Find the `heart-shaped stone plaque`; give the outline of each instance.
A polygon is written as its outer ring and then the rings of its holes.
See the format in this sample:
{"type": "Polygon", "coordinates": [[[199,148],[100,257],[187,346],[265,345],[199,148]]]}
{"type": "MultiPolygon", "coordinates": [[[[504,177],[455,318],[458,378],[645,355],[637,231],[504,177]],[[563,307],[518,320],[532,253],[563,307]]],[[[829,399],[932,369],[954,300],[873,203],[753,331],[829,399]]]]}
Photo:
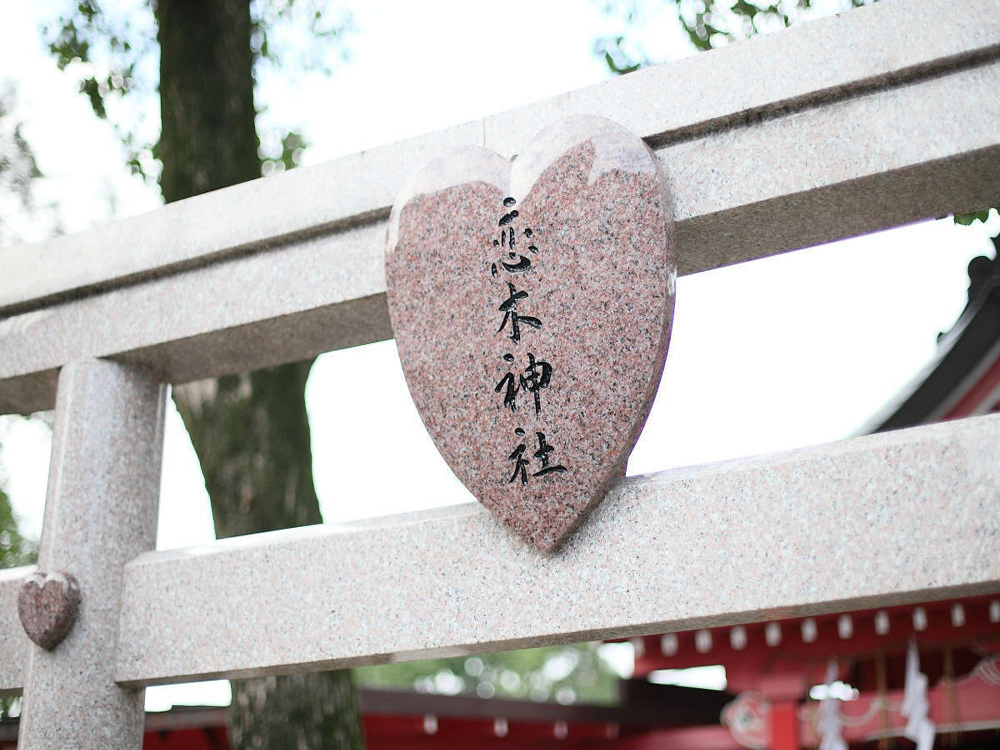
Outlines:
{"type": "Polygon", "coordinates": [[[38,573],[30,575],[21,586],[18,596],[18,612],[23,628],[30,639],[38,645],[47,650],[52,650],[65,638],[75,623],[81,598],[80,588],[75,578],[71,574],[58,572],[45,575],[38,573]]]}
{"type": "Polygon", "coordinates": [[[430,163],[410,179],[391,211],[386,260],[389,311],[405,377],[418,410],[439,451],[462,482],[489,510],[542,550],[553,549],[604,495],[611,481],[620,476],[645,421],[662,373],[672,317],[676,274],[671,201],[659,161],[642,140],[611,121],[590,115],[564,119],[541,132],[513,162],[481,147],[465,147],[430,163]]]}

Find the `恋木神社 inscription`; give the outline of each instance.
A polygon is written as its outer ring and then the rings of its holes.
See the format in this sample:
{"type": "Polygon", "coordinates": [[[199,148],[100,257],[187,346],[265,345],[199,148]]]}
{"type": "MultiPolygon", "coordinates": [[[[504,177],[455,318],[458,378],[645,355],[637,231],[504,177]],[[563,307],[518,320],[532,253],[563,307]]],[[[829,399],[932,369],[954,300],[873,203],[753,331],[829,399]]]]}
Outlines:
{"type": "MultiPolygon", "coordinates": [[[[521,326],[527,326],[526,330],[541,329],[543,325],[539,318],[519,313],[517,307],[520,300],[527,302],[531,297],[526,288],[518,291],[514,283],[505,279],[508,295],[497,308],[503,315],[497,334],[509,329],[508,335],[515,353],[507,352],[502,358],[508,370],[495,386],[493,391],[504,394],[501,408],[509,408],[513,414],[518,408],[518,394],[526,394],[533,404],[535,418],[540,417],[542,409],[541,391],[549,386],[553,373],[553,366],[535,356],[527,344],[524,348],[527,353],[520,357],[522,347],[521,326]],[[525,356],[527,363],[520,369],[525,356]]],[[[527,484],[529,476],[536,478],[567,471],[565,466],[554,461],[551,456],[556,449],[547,443],[544,432],[539,429],[533,433],[538,442],[537,450],[529,451],[526,444],[524,427],[518,426],[513,432],[519,443],[506,458],[513,463],[513,470],[507,481],[527,484]],[[537,470],[528,469],[532,459],[537,461],[537,470]]],[[[499,219],[500,239],[493,239],[493,245],[506,259],[499,261],[499,268],[506,274],[525,274],[532,269],[532,259],[516,252],[515,222],[520,213],[515,209],[506,213],[499,219]]],[[[516,199],[508,196],[503,201],[504,208],[510,208],[516,204],[516,199]]],[[[503,275],[498,270],[498,265],[495,261],[490,267],[493,278],[503,275]]],[[[520,230],[527,241],[533,237],[532,228],[520,230]]],[[[527,251],[538,253],[536,244],[528,244],[527,251]]]]}

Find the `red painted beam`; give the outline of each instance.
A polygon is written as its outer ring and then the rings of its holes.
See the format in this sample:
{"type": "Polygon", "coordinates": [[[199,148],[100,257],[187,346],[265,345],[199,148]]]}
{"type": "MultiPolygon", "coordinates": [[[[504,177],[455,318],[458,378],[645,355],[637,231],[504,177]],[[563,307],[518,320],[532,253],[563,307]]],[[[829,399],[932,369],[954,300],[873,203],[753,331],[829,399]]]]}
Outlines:
{"type": "MultiPolygon", "coordinates": [[[[998,357],[982,375],[968,389],[949,411],[943,416],[942,420],[950,420],[970,416],[978,412],[978,407],[1000,387],[1000,357],[998,357]]],[[[994,404],[987,404],[988,409],[996,408],[994,404]]]]}
{"type": "Polygon", "coordinates": [[[823,663],[830,658],[845,659],[870,656],[882,651],[903,651],[911,635],[915,637],[923,650],[962,644],[981,644],[989,648],[1000,647],[1000,622],[994,621],[1000,602],[1000,596],[988,596],[889,608],[751,624],[741,627],[742,637],[736,628],[717,628],[640,638],[641,648],[637,651],[635,677],[644,677],[657,669],[677,669],[723,663],[728,669],[763,672],[776,658],[799,663],[823,663]],[[960,624],[956,625],[951,612],[955,604],[961,607],[960,624]],[[922,629],[914,627],[915,613],[919,608],[925,616],[916,618],[922,629]]]}
{"type": "MultiPolygon", "coordinates": [[[[723,719],[740,745],[746,747],[767,745],[772,750],[795,747],[817,748],[820,738],[816,729],[819,702],[811,701],[800,704],[787,701],[769,702],[757,693],[747,692],[742,694],[725,709],[723,719]],[[793,736],[798,744],[791,744],[793,736]]],[[[970,674],[954,680],[943,680],[928,690],[929,716],[940,732],[975,732],[1000,728],[1000,658],[984,661],[970,674]]],[[[855,700],[837,703],[843,722],[843,737],[852,745],[869,743],[881,737],[902,737],[907,721],[901,714],[903,690],[890,690],[881,695],[876,691],[863,693],[855,700]]]]}

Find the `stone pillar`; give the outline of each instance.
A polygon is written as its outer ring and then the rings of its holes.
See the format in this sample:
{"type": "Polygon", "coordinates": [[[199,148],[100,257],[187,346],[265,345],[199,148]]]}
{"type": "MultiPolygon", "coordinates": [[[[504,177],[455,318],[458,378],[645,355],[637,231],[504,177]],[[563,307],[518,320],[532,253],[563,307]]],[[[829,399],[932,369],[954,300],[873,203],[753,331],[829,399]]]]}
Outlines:
{"type": "Polygon", "coordinates": [[[144,690],[119,687],[114,680],[124,565],[140,553],[155,548],[165,400],[168,388],[144,370],[105,360],[90,360],[68,364],[60,372],[51,460],[39,562],[40,572],[68,572],[77,578],[82,592],[78,618],[63,642],[49,652],[32,643],[18,747],[23,749],[88,748],[140,750],[144,720],[144,690]]]}

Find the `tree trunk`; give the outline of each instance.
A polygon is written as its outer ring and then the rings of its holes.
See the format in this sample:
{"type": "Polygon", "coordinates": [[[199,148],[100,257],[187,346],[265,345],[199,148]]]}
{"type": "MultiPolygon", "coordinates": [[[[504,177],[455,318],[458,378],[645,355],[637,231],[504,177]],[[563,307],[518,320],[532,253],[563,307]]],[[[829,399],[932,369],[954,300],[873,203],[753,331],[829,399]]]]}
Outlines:
{"type": "MultiPolygon", "coordinates": [[[[212,507],[217,536],[225,537],[317,523],[322,520],[313,483],[310,431],[303,392],[312,362],[302,362],[175,387],[174,396],[200,461],[212,507]]],[[[249,0],[154,0],[160,55],[161,136],[156,152],[164,167],[159,183],[165,200],[170,202],[261,176],[253,97],[253,60],[249,0]]],[[[231,745],[235,748],[357,748],[362,746],[357,697],[350,671],[234,681],[230,725],[231,745]]]]}

